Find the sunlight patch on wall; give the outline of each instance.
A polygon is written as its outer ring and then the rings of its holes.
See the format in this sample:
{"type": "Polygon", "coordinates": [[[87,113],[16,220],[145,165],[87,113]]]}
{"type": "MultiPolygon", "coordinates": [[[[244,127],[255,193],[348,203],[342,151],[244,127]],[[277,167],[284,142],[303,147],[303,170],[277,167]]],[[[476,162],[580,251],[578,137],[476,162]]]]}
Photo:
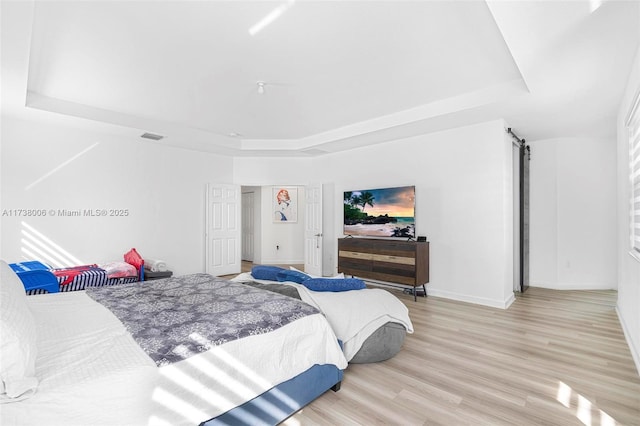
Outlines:
{"type": "Polygon", "coordinates": [[[586,426],[591,426],[597,424],[601,426],[616,426],[617,424],[615,420],[609,415],[592,404],[588,399],[581,395],[574,392],[572,388],[565,383],[560,381],[558,387],[556,399],[559,402],[564,406],[572,410],[575,410],[575,416],[586,426]],[[594,424],[595,417],[600,417],[594,424]],[[592,416],[594,414],[597,416],[592,416]]]}
{"type": "Polygon", "coordinates": [[[24,188],[27,192],[29,190],[52,175],[72,162],[92,149],[99,145],[99,142],[97,142],[92,145],[73,156],[42,176],[24,188]]]}
{"type": "Polygon", "coordinates": [[[293,6],[296,0],[288,0],[287,2],[277,7],[250,28],[249,29],[249,35],[253,36],[260,32],[260,31],[273,22],[286,12],[289,8],[293,6]]]}
{"type": "Polygon", "coordinates": [[[83,261],[77,258],[30,225],[23,221],[21,224],[21,250],[24,260],[39,260],[44,262],[55,268],[66,267],[85,264],[83,261]]]}
{"type": "Polygon", "coordinates": [[[601,5],[602,7],[603,0],[589,0],[589,7],[590,13],[592,13],[596,11],[601,5]]]}

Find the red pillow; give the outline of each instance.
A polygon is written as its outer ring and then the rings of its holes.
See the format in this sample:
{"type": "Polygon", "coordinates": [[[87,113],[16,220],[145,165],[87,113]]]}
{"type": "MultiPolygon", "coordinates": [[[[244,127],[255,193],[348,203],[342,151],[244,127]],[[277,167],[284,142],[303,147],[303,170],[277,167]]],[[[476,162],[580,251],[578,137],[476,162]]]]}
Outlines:
{"type": "Polygon", "coordinates": [[[140,271],[144,264],[144,260],[139,254],[134,247],[131,250],[124,254],[124,261],[134,266],[140,271]]]}

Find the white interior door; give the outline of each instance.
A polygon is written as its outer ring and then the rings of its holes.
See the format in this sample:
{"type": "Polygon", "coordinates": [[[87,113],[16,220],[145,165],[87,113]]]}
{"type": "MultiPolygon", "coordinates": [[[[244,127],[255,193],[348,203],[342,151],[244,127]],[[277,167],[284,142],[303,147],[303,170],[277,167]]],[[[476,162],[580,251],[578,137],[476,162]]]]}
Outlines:
{"type": "Polygon", "coordinates": [[[241,259],[247,261],[253,262],[254,258],[254,233],[255,235],[254,226],[254,192],[246,192],[242,194],[242,207],[241,211],[242,223],[242,246],[241,250],[242,254],[241,259]]]}
{"type": "Polygon", "coordinates": [[[322,201],[322,184],[313,184],[305,187],[305,263],[304,268],[305,272],[315,275],[322,276],[322,268],[323,264],[322,260],[323,244],[322,201]]]}
{"type": "Polygon", "coordinates": [[[240,185],[208,184],[206,196],[206,272],[215,276],[241,273],[241,192],[240,185]]]}

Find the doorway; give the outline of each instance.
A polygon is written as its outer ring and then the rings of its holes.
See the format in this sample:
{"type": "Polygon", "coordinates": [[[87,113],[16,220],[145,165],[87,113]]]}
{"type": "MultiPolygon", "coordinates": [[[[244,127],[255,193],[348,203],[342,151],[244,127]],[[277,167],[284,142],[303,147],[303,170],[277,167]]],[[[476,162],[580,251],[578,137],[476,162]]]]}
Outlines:
{"type": "Polygon", "coordinates": [[[297,189],[298,198],[298,219],[296,223],[279,223],[273,220],[272,197],[273,185],[257,186],[241,186],[242,198],[242,251],[241,260],[259,264],[277,264],[304,265],[305,270],[309,269],[310,273],[321,276],[334,276],[336,268],[334,252],[337,248],[336,238],[327,238],[326,235],[335,235],[333,222],[335,205],[331,203],[323,203],[322,200],[333,200],[334,184],[314,183],[305,185],[289,185],[297,189]]]}
{"type": "Polygon", "coordinates": [[[241,242],[242,240],[241,261],[254,262],[255,234],[255,191],[245,192],[243,187],[242,192],[242,202],[241,213],[242,234],[241,242]]]}

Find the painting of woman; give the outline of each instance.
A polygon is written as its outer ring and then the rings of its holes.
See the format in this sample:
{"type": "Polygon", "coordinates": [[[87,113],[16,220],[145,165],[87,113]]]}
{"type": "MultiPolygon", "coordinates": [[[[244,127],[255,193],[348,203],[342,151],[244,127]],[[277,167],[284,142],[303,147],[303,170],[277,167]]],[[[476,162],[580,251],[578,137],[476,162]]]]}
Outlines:
{"type": "Polygon", "coordinates": [[[297,188],[290,189],[286,188],[274,188],[274,222],[297,222],[297,188]]]}

